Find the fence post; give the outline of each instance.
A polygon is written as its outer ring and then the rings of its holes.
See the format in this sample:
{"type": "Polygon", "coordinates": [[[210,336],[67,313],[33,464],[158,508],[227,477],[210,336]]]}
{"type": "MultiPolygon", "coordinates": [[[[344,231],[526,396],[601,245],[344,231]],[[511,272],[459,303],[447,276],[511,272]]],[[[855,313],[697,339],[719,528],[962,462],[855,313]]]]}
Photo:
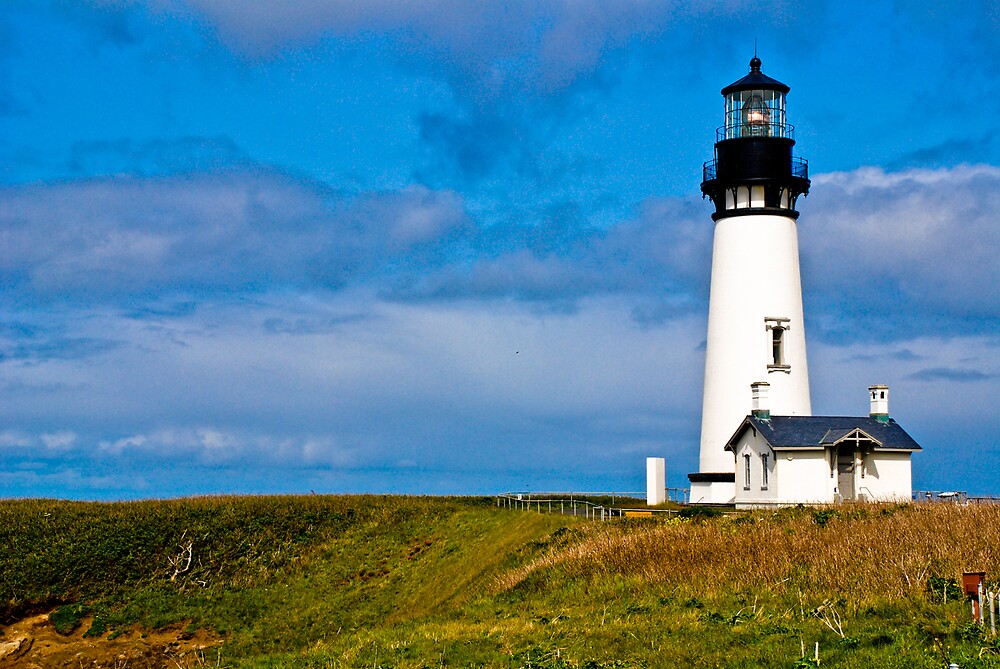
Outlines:
{"type": "Polygon", "coordinates": [[[982,605],[984,602],[984,590],[982,580],[978,587],[978,601],[979,603],[978,610],[979,617],[978,622],[980,626],[984,626],[984,614],[982,605]]]}
{"type": "Polygon", "coordinates": [[[997,593],[994,591],[989,591],[988,595],[990,611],[990,618],[991,632],[994,637],[996,636],[996,629],[994,607],[996,595],[997,593]]]}

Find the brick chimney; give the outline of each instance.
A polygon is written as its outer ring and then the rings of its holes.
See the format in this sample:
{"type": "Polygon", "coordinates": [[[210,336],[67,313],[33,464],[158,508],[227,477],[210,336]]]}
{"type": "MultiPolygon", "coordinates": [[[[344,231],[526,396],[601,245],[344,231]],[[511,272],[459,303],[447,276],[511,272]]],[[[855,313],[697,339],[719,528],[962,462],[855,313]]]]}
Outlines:
{"type": "Polygon", "coordinates": [[[751,384],[752,400],[752,415],[757,418],[765,420],[770,420],[769,388],[770,384],[767,382],[762,382],[758,381],[751,384]]]}
{"type": "Polygon", "coordinates": [[[889,422],[888,401],[889,386],[885,385],[873,385],[868,388],[870,401],[870,416],[881,422],[889,422]]]}

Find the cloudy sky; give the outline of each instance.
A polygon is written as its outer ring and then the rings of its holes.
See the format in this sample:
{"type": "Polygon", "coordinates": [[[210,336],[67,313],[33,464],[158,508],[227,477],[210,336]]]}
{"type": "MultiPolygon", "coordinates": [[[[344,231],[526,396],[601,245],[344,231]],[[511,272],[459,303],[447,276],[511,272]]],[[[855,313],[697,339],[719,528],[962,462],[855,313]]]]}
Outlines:
{"type": "Polygon", "coordinates": [[[697,467],[712,222],[698,187],[723,110],[719,89],[744,75],[756,41],[766,73],[790,85],[789,115],[814,182],[799,222],[814,414],[865,415],[869,383],[891,384],[890,411],[925,449],[914,460],[914,487],[1000,493],[1000,224],[1000,5],[994,0],[960,2],[510,1],[279,0],[6,0],[0,9],[0,495],[112,499],[234,492],[490,493],[503,490],[643,490],[645,457],[666,456],[669,486],[682,486],[697,467]]]}

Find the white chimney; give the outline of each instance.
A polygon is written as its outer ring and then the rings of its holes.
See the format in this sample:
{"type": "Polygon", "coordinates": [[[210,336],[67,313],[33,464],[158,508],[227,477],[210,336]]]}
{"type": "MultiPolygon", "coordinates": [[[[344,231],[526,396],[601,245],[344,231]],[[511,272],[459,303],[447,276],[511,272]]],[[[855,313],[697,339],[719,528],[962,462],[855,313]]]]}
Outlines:
{"type": "Polygon", "coordinates": [[[770,412],[769,393],[770,383],[757,381],[751,384],[752,398],[752,416],[766,420],[770,420],[770,412]]]}
{"type": "Polygon", "coordinates": [[[888,405],[888,397],[889,389],[887,385],[873,385],[869,387],[870,409],[870,416],[881,422],[888,422],[889,418],[888,405]]]}

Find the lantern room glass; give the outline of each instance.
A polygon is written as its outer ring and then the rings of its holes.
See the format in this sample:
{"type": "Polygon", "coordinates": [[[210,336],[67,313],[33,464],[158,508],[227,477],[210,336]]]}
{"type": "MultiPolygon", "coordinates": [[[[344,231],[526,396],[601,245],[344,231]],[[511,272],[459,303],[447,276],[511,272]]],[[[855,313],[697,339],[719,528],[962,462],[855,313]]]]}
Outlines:
{"type": "Polygon", "coordinates": [[[725,96],[725,116],[724,139],[732,139],[746,137],[773,137],[792,138],[792,127],[786,123],[786,98],[784,93],[777,90],[761,89],[737,90],[725,96]]]}

